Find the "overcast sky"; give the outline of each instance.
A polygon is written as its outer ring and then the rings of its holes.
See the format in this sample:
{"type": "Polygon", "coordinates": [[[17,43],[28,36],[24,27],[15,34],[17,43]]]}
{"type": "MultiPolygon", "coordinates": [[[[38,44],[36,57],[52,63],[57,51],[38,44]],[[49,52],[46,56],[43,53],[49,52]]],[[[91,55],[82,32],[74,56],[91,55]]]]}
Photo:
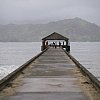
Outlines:
{"type": "Polygon", "coordinates": [[[17,22],[27,21],[31,22],[29,21],[46,20],[52,20],[67,19],[77,17],[79,17],[86,20],[97,24],[100,25],[100,0],[0,0],[0,24],[9,23],[13,23],[19,21],[17,22]]]}

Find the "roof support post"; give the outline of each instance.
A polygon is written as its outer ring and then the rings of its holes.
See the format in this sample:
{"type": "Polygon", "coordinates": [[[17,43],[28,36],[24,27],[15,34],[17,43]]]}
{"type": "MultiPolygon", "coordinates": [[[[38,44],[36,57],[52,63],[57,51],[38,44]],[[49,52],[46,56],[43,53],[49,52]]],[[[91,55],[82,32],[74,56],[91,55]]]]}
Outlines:
{"type": "Polygon", "coordinates": [[[66,41],[66,50],[68,53],[68,40],[64,40],[66,41]]]}
{"type": "Polygon", "coordinates": [[[66,51],[69,52],[70,52],[69,40],[65,40],[66,42],[66,51]]]}
{"type": "Polygon", "coordinates": [[[45,44],[45,40],[42,40],[41,52],[42,51],[46,49],[45,44]]]}

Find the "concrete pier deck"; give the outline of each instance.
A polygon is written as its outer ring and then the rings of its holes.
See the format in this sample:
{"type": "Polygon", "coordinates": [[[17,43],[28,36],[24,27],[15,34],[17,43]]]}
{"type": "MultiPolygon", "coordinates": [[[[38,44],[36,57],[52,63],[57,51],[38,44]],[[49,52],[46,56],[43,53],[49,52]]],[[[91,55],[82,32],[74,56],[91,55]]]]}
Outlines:
{"type": "Polygon", "coordinates": [[[22,79],[23,84],[16,88],[15,92],[14,94],[10,96],[6,96],[3,100],[89,100],[89,99],[85,94],[81,87],[77,84],[78,79],[77,78],[74,74],[74,70],[76,66],[70,59],[66,54],[61,48],[50,48],[45,52],[38,58],[33,62],[32,62],[29,67],[30,69],[29,73],[28,70],[26,75],[25,73],[22,79]]]}

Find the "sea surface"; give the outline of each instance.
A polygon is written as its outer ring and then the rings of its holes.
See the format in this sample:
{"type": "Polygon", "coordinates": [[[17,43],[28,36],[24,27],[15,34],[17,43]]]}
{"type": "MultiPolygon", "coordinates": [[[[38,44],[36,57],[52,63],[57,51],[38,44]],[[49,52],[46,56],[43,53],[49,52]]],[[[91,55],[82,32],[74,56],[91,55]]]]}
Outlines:
{"type": "MultiPolygon", "coordinates": [[[[4,78],[7,75],[13,71],[24,63],[28,60],[31,59],[31,58],[39,53],[40,53],[41,49],[40,46],[41,48],[41,42],[0,42],[0,79],[4,78]]],[[[100,42],[71,42],[70,44],[71,48],[71,52],[70,52],[72,56],[73,56],[85,67],[94,75],[100,80],[100,42]]]]}
{"type": "Polygon", "coordinates": [[[0,79],[4,78],[4,77],[16,69],[30,59],[36,55],[40,52],[40,47],[41,43],[39,42],[0,42],[0,79]]]}
{"type": "Polygon", "coordinates": [[[71,45],[71,55],[73,56],[86,68],[95,76],[100,80],[100,42],[72,42],[71,45]]]}

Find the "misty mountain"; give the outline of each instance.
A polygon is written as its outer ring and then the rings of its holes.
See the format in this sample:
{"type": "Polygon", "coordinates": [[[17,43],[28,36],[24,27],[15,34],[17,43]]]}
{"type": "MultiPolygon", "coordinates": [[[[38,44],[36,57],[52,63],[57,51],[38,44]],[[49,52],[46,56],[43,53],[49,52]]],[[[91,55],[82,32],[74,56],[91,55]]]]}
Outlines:
{"type": "Polygon", "coordinates": [[[0,25],[0,42],[27,42],[34,41],[32,42],[36,41],[37,42],[42,40],[40,39],[54,32],[57,32],[69,38],[71,42],[72,41],[86,41],[95,42],[93,41],[97,42],[99,41],[100,43],[100,26],[97,26],[97,25],[84,20],[79,18],[75,18],[73,19],[66,19],[58,21],[52,22],[50,22],[46,24],[17,24],[0,25]]]}

